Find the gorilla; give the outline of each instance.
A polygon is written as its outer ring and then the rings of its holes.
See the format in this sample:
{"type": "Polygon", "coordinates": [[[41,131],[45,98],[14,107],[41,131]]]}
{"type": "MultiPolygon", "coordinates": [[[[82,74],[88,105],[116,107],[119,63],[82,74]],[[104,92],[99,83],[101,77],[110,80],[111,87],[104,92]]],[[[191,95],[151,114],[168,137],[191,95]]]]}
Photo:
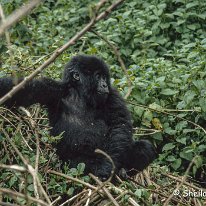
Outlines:
{"type": "MultiPolygon", "coordinates": [[[[152,144],[148,141],[144,140],[134,141],[132,138],[132,128],[131,117],[123,99],[116,90],[110,85],[110,76],[108,66],[100,59],[94,56],[79,55],[72,58],[65,68],[63,74],[62,80],[58,81],[48,78],[41,78],[32,80],[25,85],[22,89],[5,102],[5,106],[10,107],[29,106],[33,104],[38,103],[45,106],[48,110],[49,123],[52,128],[50,132],[52,136],[56,136],[62,134],[62,138],[54,145],[56,149],[57,154],[62,161],[69,163],[71,167],[76,167],[79,162],[85,162],[85,173],[91,172],[100,178],[104,179],[109,177],[112,169],[112,165],[110,161],[100,154],[97,154],[93,151],[98,148],[106,152],[112,159],[116,168],[115,172],[119,172],[123,168],[127,171],[133,169],[140,171],[147,167],[156,157],[156,153],[152,144]]],[[[10,77],[0,78],[0,97],[6,94],[15,85],[14,80],[10,77]]],[[[22,81],[22,77],[18,81],[22,81]]]]}

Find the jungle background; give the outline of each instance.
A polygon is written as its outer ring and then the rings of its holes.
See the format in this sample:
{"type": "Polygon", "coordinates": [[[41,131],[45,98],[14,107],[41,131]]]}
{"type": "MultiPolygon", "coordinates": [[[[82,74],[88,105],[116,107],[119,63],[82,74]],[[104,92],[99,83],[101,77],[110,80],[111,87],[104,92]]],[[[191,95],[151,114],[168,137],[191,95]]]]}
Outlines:
{"type": "MultiPolygon", "coordinates": [[[[92,28],[67,49],[37,76],[48,76],[59,80],[65,64],[75,55],[81,53],[99,56],[109,65],[112,83],[126,99],[127,105],[132,113],[135,139],[148,139],[154,144],[158,152],[158,157],[146,170],[132,178],[126,179],[116,176],[116,181],[103,183],[94,177],[84,175],[84,163],[79,164],[77,168],[71,168],[67,165],[61,168],[61,163],[52,148],[51,143],[62,137],[50,137],[49,132],[47,111],[36,105],[29,108],[21,108],[16,111],[6,109],[1,105],[0,114],[0,205],[7,205],[171,205],[206,205],[206,146],[206,12],[206,0],[130,0],[124,1],[105,18],[95,23],[92,28]],[[198,192],[196,197],[183,195],[185,191],[198,192]],[[174,191],[179,191],[180,195],[173,195],[174,191]]],[[[85,0],[46,0],[15,24],[0,37],[0,78],[7,75],[20,76],[26,76],[32,73],[52,55],[56,49],[64,45],[94,17],[97,1],[85,0]]],[[[1,0],[1,17],[0,28],[10,14],[27,2],[23,0],[1,0]]],[[[102,12],[115,1],[105,1],[98,13],[102,12]]]]}

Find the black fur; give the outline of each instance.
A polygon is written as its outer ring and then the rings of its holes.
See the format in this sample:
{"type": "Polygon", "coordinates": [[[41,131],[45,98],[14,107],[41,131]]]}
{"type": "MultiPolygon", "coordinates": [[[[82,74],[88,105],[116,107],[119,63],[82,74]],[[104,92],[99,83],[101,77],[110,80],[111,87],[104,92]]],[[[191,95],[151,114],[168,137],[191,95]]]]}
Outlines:
{"type": "MultiPolygon", "coordinates": [[[[103,61],[93,56],[87,56],[81,55],[75,57],[66,65],[63,76],[62,81],[58,82],[51,79],[45,78],[33,80],[26,84],[27,85],[4,104],[7,106],[28,106],[35,103],[39,103],[46,106],[48,109],[49,120],[52,127],[51,135],[56,136],[63,132],[63,137],[55,146],[60,159],[66,162],[70,162],[71,166],[77,166],[78,163],[83,162],[86,164],[86,172],[91,172],[100,177],[105,178],[109,176],[111,171],[111,163],[101,155],[95,154],[94,151],[97,147],[110,155],[114,162],[116,167],[116,173],[122,168],[128,170],[133,168],[139,171],[148,166],[156,156],[153,146],[147,141],[133,141],[132,136],[132,126],[130,113],[126,107],[124,101],[117,92],[110,84],[110,79],[108,67],[103,61]]],[[[14,85],[12,78],[0,78],[0,96],[6,94],[14,85]]]]}

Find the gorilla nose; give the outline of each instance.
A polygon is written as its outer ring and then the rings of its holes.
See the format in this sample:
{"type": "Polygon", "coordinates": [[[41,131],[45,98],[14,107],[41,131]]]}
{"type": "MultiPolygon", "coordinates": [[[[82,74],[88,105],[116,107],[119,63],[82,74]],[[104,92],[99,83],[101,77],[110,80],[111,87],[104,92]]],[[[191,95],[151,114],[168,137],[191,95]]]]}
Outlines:
{"type": "Polygon", "coordinates": [[[109,90],[108,85],[106,81],[102,79],[100,82],[99,80],[98,89],[97,88],[98,92],[102,94],[109,93],[109,90]]]}
{"type": "Polygon", "coordinates": [[[107,88],[107,84],[103,84],[102,86],[103,88],[107,88]]]}
{"type": "Polygon", "coordinates": [[[107,85],[103,84],[105,85],[102,84],[100,88],[98,89],[99,93],[104,94],[109,93],[109,89],[107,85]]]}
{"type": "Polygon", "coordinates": [[[107,85],[104,85],[103,87],[104,93],[109,93],[109,90],[107,85]]]}

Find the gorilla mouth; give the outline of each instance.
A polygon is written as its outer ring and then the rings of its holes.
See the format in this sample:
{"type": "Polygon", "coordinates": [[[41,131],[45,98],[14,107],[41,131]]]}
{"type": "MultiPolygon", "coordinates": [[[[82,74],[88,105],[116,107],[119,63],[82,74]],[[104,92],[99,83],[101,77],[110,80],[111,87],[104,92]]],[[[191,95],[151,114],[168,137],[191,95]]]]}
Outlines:
{"type": "Polygon", "coordinates": [[[103,91],[97,91],[97,94],[102,95],[108,95],[109,93],[109,91],[101,92],[103,91]]]}
{"type": "Polygon", "coordinates": [[[107,97],[108,99],[109,92],[103,92],[105,93],[101,92],[97,92],[97,98],[100,100],[98,102],[104,101],[102,102],[106,101],[107,97]]]}
{"type": "Polygon", "coordinates": [[[97,95],[98,103],[102,102],[102,103],[106,101],[108,97],[109,93],[110,92],[101,92],[97,91],[97,95]]]}

